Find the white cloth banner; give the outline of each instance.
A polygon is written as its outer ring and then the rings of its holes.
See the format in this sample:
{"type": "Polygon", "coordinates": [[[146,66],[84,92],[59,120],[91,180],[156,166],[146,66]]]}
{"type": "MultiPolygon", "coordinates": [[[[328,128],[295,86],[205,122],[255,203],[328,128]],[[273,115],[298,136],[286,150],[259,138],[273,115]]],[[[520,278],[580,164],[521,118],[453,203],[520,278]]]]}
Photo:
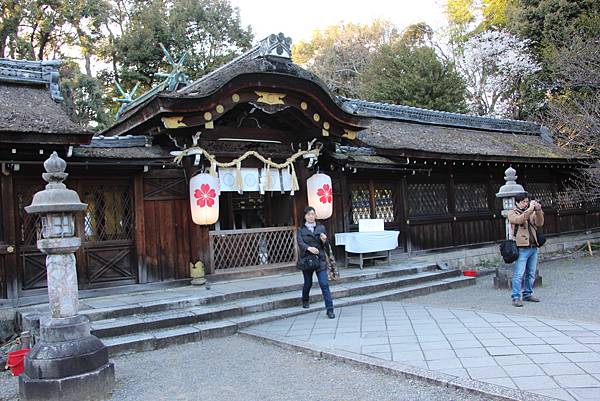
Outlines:
{"type": "MultiPolygon", "coordinates": [[[[266,187],[267,178],[266,175],[266,169],[262,168],[259,173],[259,168],[241,168],[243,184],[243,192],[260,191],[262,185],[266,187]]],[[[279,170],[275,168],[271,168],[269,172],[271,176],[271,188],[264,188],[264,191],[281,191],[281,185],[283,182],[283,191],[291,191],[292,184],[291,175],[287,169],[279,170]]],[[[218,173],[220,184],[220,192],[235,192],[239,191],[235,187],[235,179],[237,172],[237,168],[219,168],[218,173]]]]}
{"type": "Polygon", "coordinates": [[[266,186],[267,180],[266,168],[261,168],[260,178],[261,186],[264,187],[264,191],[282,191],[281,186],[283,182],[283,191],[291,191],[292,184],[291,183],[291,175],[287,169],[279,170],[275,168],[270,168],[269,172],[271,176],[271,185],[268,189],[266,186]]]}
{"type": "MultiPolygon", "coordinates": [[[[235,179],[237,172],[237,168],[219,168],[218,173],[220,184],[220,192],[237,192],[235,185],[235,179]]],[[[259,191],[259,172],[257,168],[241,168],[242,179],[243,183],[243,191],[259,191]]]]}
{"type": "Polygon", "coordinates": [[[345,245],[345,252],[358,253],[365,253],[392,250],[398,247],[398,239],[399,231],[381,231],[377,232],[359,232],[337,233],[335,235],[335,239],[336,245],[345,245]]]}

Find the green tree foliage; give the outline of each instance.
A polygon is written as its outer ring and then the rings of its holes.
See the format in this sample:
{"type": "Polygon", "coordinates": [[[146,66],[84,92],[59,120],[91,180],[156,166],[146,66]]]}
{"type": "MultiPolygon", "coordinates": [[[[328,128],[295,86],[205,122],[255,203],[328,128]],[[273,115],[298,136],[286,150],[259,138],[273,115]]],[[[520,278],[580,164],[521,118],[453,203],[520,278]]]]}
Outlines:
{"type": "Polygon", "coordinates": [[[445,61],[439,58],[433,48],[413,42],[402,40],[389,45],[382,45],[361,79],[362,94],[369,100],[408,105],[418,107],[453,112],[463,112],[467,110],[465,102],[465,84],[455,69],[453,63],[445,61]]]}
{"type": "Polygon", "coordinates": [[[295,62],[310,70],[318,76],[336,93],[350,97],[360,97],[359,79],[365,68],[371,61],[377,50],[381,45],[391,43],[399,37],[399,33],[393,24],[386,20],[375,20],[369,25],[349,23],[331,26],[323,30],[314,31],[311,41],[301,41],[293,46],[293,58],[295,62]]]}
{"type": "Polygon", "coordinates": [[[592,37],[600,33],[600,2],[596,0],[515,0],[513,5],[509,8],[508,19],[509,28],[521,37],[531,40],[533,47],[540,56],[550,58],[554,50],[570,43],[575,38],[592,37]]]}
{"type": "Polygon", "coordinates": [[[102,81],[81,72],[79,66],[72,61],[64,63],[61,67],[61,93],[64,99],[63,105],[71,118],[82,125],[97,129],[103,129],[110,125],[114,120],[109,110],[106,106],[105,101],[106,97],[103,90],[102,81]]]}
{"type": "Polygon", "coordinates": [[[157,71],[169,71],[169,65],[158,43],[163,43],[176,59],[188,52],[187,74],[193,79],[205,74],[249,47],[252,40],[252,30],[241,26],[239,12],[226,0],[3,0],[0,4],[0,57],[35,60],[58,58],[66,61],[63,71],[63,94],[67,108],[72,116],[82,123],[101,128],[110,122],[106,114],[119,108],[110,100],[115,96],[114,81],[120,82],[124,88],[132,88],[138,80],[146,90],[161,79],[154,76],[157,71]],[[83,66],[84,74],[79,70],[77,60],[83,66]]]}
{"type": "Polygon", "coordinates": [[[535,75],[531,85],[525,88],[523,95],[525,110],[525,115],[534,116],[544,119],[544,115],[548,112],[549,103],[556,99],[574,98],[580,93],[581,89],[566,88],[560,75],[563,63],[558,61],[562,53],[573,53],[568,50],[573,43],[594,38],[600,33],[600,2],[593,0],[514,0],[508,10],[507,28],[521,37],[530,41],[533,55],[543,68],[535,75]]]}
{"type": "Polygon", "coordinates": [[[448,33],[451,44],[461,43],[467,40],[472,36],[492,28],[496,29],[505,27],[507,23],[507,17],[511,6],[514,0],[447,0],[445,11],[448,22],[448,33]]]}

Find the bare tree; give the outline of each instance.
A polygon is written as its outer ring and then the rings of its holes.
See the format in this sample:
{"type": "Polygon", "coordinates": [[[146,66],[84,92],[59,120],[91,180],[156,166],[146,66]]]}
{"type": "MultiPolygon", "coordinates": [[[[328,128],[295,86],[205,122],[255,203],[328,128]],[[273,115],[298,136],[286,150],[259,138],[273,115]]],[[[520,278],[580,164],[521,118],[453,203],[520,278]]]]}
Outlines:
{"type": "Polygon", "coordinates": [[[570,185],[570,189],[574,196],[583,201],[600,201],[600,140],[600,54],[599,50],[600,37],[577,41],[564,47],[556,52],[554,59],[556,82],[548,103],[548,112],[544,122],[552,131],[559,145],[590,156],[590,164],[575,176],[570,185]]]}

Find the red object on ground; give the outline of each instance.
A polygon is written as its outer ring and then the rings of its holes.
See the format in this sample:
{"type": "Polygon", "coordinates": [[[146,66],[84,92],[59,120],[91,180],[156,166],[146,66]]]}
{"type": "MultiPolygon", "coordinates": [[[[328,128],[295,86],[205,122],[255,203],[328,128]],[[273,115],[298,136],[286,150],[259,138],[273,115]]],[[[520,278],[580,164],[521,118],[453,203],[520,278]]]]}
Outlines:
{"type": "Polygon", "coordinates": [[[464,271],[463,272],[464,276],[475,277],[477,277],[477,271],[475,270],[466,270],[464,271]]]}
{"type": "Polygon", "coordinates": [[[30,348],[20,349],[22,350],[13,351],[8,353],[8,357],[7,364],[10,369],[13,376],[19,376],[24,370],[24,357],[30,352],[30,348]]]}

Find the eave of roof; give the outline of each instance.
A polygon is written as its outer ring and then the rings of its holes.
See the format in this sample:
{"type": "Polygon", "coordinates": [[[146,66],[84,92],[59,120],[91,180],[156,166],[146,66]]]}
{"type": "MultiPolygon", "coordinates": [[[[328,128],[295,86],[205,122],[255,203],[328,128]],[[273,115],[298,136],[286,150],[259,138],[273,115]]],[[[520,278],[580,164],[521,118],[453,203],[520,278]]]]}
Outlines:
{"type": "Polygon", "coordinates": [[[359,133],[358,140],[364,145],[375,148],[378,154],[400,154],[404,151],[429,153],[433,155],[448,155],[459,156],[463,158],[475,157],[482,158],[527,159],[548,160],[553,161],[588,160],[589,156],[573,152],[559,147],[547,138],[537,135],[529,135],[477,129],[471,129],[378,119],[373,119],[369,128],[359,133]]]}

